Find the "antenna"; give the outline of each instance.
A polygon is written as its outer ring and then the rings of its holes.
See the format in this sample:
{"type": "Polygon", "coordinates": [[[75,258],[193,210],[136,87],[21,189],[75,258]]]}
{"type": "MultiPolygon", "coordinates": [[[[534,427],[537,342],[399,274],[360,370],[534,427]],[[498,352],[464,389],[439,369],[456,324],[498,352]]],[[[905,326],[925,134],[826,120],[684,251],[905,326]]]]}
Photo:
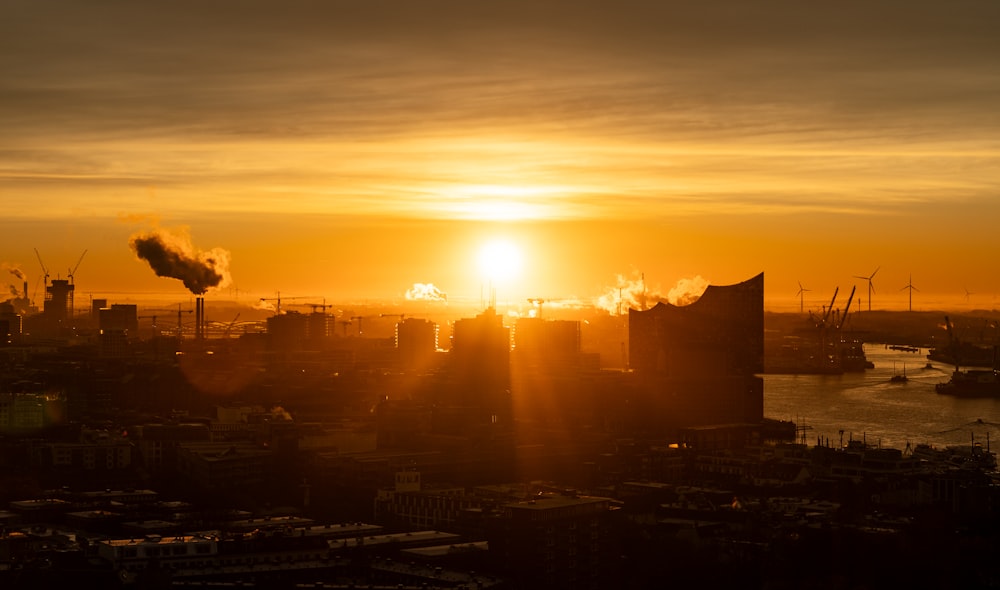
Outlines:
{"type": "Polygon", "coordinates": [[[880,268],[881,267],[877,267],[870,275],[866,276],[855,275],[854,278],[859,278],[867,280],[868,284],[868,306],[870,312],[871,310],[871,304],[872,296],[875,291],[873,284],[873,278],[880,268]]]}

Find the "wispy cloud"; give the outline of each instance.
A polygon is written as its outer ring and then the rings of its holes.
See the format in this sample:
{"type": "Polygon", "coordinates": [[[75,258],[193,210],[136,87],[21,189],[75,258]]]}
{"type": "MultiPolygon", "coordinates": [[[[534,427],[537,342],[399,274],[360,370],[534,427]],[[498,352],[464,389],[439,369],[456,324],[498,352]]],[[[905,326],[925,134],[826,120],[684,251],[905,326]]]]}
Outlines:
{"type": "Polygon", "coordinates": [[[157,186],[156,207],[174,211],[227,210],[327,212],[424,217],[618,217],[723,213],[842,212],[876,215],[897,204],[961,198],[989,201],[999,181],[1000,122],[993,113],[1000,96],[1000,44],[993,28],[999,8],[991,3],[885,2],[865,6],[805,7],[793,2],[723,2],[705,6],[684,2],[573,3],[571,11],[558,3],[372,2],[362,4],[241,2],[239,11],[180,2],[153,2],[147,6],[16,3],[0,27],[0,89],[5,148],[0,149],[0,192],[50,214],[63,211],[66,193],[81,195],[95,210],[122,211],[157,186]],[[462,195],[465,186],[526,187],[525,194],[462,195]]]}

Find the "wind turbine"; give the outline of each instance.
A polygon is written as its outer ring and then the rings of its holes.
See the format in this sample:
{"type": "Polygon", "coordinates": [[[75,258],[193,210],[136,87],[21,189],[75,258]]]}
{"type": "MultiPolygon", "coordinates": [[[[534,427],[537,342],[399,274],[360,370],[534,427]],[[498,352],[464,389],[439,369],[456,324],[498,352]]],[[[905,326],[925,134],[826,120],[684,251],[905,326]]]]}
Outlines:
{"type": "Polygon", "coordinates": [[[968,303],[970,298],[970,295],[975,294],[971,292],[966,288],[964,288],[965,294],[965,299],[966,303],[968,303]]]}
{"type": "Polygon", "coordinates": [[[913,291],[920,291],[912,285],[912,273],[909,277],[909,281],[907,285],[901,288],[900,290],[909,289],[909,311],[912,312],[912,295],[913,291]]]}
{"type": "Polygon", "coordinates": [[[880,268],[881,267],[877,267],[870,275],[866,276],[855,275],[854,278],[859,278],[867,280],[868,284],[868,303],[869,311],[871,311],[871,303],[872,295],[875,290],[873,284],[873,278],[880,268]]]}
{"type": "Polygon", "coordinates": [[[800,296],[800,313],[804,313],[804,292],[811,291],[803,287],[800,281],[798,282],[799,290],[796,295],[800,296]]]}

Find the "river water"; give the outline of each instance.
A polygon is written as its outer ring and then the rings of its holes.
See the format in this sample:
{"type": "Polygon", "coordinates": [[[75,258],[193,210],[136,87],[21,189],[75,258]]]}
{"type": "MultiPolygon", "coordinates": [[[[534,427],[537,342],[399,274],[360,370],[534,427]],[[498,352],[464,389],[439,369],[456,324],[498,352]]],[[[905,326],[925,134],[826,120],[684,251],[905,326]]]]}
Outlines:
{"type": "Polygon", "coordinates": [[[842,436],[845,443],[852,437],[883,446],[904,449],[907,444],[927,443],[938,447],[971,444],[973,440],[986,446],[988,436],[991,450],[1000,450],[1000,399],[964,399],[935,393],[934,384],[948,381],[953,367],[935,362],[932,369],[925,367],[927,350],[923,349],[916,353],[892,350],[881,344],[865,344],[866,356],[876,367],[863,372],[840,375],[764,375],[764,412],[766,417],[793,421],[801,427],[807,444],[816,444],[818,437],[828,438],[832,446],[838,445],[842,436]],[[905,371],[907,383],[891,383],[889,378],[905,371]]]}

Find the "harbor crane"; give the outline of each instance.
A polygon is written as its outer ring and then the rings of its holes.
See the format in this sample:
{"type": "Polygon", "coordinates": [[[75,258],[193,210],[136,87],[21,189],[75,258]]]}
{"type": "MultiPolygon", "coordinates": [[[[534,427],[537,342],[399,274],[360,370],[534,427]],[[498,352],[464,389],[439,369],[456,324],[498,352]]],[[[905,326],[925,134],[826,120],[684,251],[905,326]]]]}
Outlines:
{"type": "Polygon", "coordinates": [[[856,290],[856,286],[852,286],[852,289],[846,304],[844,308],[844,312],[842,317],[838,318],[837,325],[837,329],[842,329],[849,319],[850,309],[856,290]]]}

